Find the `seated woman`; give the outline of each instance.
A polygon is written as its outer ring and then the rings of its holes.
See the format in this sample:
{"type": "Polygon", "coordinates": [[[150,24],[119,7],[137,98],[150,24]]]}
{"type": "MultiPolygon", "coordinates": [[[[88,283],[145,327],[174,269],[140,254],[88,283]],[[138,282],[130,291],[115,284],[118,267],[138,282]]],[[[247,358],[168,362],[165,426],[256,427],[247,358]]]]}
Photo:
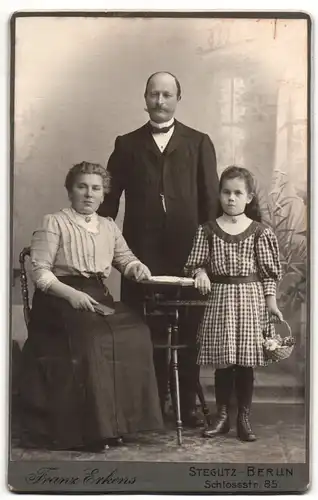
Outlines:
{"type": "Polygon", "coordinates": [[[83,162],[70,169],[64,182],[72,206],[54,214],[45,216],[41,227],[33,233],[31,248],[32,271],[36,288],[33,300],[27,341],[22,352],[22,368],[20,385],[24,446],[42,446],[52,449],[87,449],[97,451],[116,438],[141,431],[159,429],[163,426],[154,369],[152,343],[148,328],[137,315],[122,304],[114,303],[106,284],[112,265],[127,277],[138,281],[150,277],[150,271],[130,251],[119,229],[112,219],[98,216],[96,212],[109,186],[109,177],[105,169],[97,164],[83,162]]]}

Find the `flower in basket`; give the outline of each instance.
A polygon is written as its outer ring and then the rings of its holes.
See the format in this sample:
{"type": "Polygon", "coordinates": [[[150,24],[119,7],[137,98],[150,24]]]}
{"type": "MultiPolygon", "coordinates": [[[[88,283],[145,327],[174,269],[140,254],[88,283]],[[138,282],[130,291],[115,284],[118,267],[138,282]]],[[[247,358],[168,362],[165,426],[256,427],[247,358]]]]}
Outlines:
{"type": "Polygon", "coordinates": [[[274,351],[278,348],[282,346],[282,340],[280,336],[278,335],[274,335],[276,336],[266,338],[263,343],[264,347],[268,350],[270,351],[274,351]]]}
{"type": "Polygon", "coordinates": [[[294,337],[286,337],[283,339],[282,346],[286,346],[290,347],[294,345],[295,345],[296,341],[294,337]]]}

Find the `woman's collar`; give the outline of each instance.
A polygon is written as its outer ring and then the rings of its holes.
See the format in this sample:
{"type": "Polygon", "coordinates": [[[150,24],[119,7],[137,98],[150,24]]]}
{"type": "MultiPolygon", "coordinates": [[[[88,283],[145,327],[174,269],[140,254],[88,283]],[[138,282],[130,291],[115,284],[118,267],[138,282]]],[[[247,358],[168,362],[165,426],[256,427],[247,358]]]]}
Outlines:
{"type": "Polygon", "coordinates": [[[70,207],[70,211],[73,216],[75,219],[84,221],[87,223],[94,222],[98,220],[98,216],[96,212],[94,212],[91,214],[82,214],[78,212],[72,207],[70,207]]]}

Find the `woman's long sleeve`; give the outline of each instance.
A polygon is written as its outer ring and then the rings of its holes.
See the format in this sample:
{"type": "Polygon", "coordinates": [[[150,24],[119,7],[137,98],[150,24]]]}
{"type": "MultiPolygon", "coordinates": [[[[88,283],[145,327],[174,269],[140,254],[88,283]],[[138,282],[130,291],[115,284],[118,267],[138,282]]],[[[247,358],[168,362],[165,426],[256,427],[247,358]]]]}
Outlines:
{"type": "Polygon", "coordinates": [[[57,251],[59,246],[60,236],[60,230],[55,218],[53,215],[45,215],[40,228],[35,231],[32,236],[31,247],[32,278],[35,283],[36,287],[46,292],[52,283],[52,282],[57,281],[57,278],[52,271],[57,251]]]}
{"type": "Polygon", "coordinates": [[[184,269],[185,276],[194,277],[199,271],[203,270],[207,272],[209,265],[210,255],[209,242],[206,234],[202,226],[199,226],[195,235],[192,249],[184,269]]]}
{"type": "Polygon", "coordinates": [[[141,261],[134,255],[128,246],[120,230],[114,221],[113,226],[115,235],[114,254],[112,265],[120,272],[125,275],[127,275],[132,265],[141,261]]]}

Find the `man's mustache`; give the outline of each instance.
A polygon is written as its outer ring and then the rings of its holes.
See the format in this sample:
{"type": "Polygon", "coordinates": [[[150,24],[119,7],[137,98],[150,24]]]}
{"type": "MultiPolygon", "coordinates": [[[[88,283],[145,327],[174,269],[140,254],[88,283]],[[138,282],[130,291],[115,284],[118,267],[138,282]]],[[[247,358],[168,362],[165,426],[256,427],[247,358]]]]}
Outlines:
{"type": "MultiPolygon", "coordinates": [[[[166,108],[161,106],[156,106],[149,109],[152,109],[150,110],[159,111],[166,111],[166,108]]],[[[149,112],[150,111],[146,108],[144,108],[144,112],[145,110],[148,114],[149,112]]]]}

